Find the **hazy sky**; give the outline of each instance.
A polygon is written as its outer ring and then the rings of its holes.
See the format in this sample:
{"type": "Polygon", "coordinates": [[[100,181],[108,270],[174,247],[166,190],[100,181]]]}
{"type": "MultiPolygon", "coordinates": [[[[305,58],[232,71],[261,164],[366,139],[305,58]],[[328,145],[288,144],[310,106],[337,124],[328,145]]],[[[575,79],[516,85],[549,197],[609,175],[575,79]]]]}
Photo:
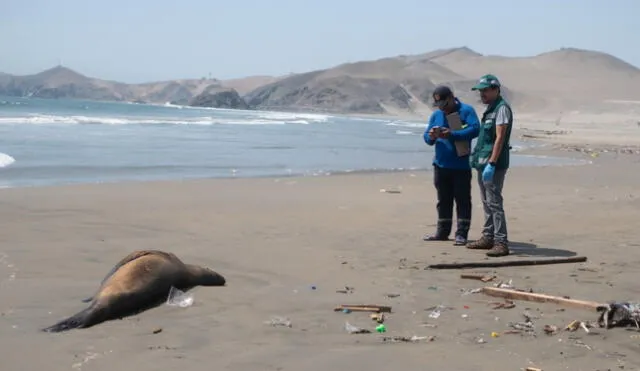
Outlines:
{"type": "Polygon", "coordinates": [[[230,78],[258,74],[284,74],[328,67],[345,62],[404,54],[421,53],[440,48],[467,46],[481,53],[515,56],[531,55],[562,47],[574,47],[604,51],[640,67],[640,0],[634,0],[459,0],[455,1],[407,0],[205,0],[107,0],[0,0],[0,71],[15,74],[30,74],[57,65],[59,60],[66,66],[90,76],[127,82],[203,77],[230,78]]]}

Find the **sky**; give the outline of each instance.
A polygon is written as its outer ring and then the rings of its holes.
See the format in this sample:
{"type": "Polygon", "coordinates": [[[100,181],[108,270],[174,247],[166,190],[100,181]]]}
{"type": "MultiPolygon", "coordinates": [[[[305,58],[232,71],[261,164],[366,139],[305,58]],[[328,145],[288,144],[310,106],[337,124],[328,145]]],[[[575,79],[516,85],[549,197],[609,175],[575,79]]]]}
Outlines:
{"type": "Polygon", "coordinates": [[[404,54],[418,54],[437,49],[466,46],[480,53],[510,56],[529,56],[564,47],[572,47],[606,52],[640,68],[640,21],[640,1],[636,0],[495,0],[491,1],[469,0],[436,1],[426,0],[224,0],[128,0],[91,1],[69,0],[0,0],[0,72],[22,75],[36,73],[60,64],[88,76],[131,83],[186,78],[210,77],[225,79],[256,75],[280,75],[330,67],[338,64],[404,54]]]}

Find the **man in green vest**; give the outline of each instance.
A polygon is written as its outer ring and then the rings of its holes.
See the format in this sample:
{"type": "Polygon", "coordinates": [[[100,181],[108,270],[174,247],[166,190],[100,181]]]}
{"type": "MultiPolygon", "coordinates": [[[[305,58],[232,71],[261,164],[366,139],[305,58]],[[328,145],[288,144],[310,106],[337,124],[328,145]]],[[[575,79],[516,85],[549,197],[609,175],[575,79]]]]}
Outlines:
{"type": "Polygon", "coordinates": [[[472,168],[476,169],[478,173],[478,180],[485,217],[485,221],[481,239],[468,244],[466,248],[488,250],[487,255],[493,257],[509,255],[507,232],[507,225],[503,205],[502,191],[506,173],[509,167],[510,137],[512,128],[513,118],[511,107],[501,94],[501,84],[496,76],[488,74],[481,77],[472,90],[479,91],[482,103],[488,105],[482,116],[480,132],[470,160],[472,168]]]}

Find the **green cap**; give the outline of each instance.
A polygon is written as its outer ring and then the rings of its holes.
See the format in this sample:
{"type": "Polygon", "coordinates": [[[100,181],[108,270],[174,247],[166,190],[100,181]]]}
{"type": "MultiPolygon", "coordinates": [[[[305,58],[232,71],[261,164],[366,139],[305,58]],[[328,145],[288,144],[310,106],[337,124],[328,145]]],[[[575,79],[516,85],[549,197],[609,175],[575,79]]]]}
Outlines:
{"type": "Polygon", "coordinates": [[[491,74],[486,74],[479,79],[476,85],[472,87],[472,90],[480,90],[492,87],[500,87],[501,85],[497,77],[491,74]]]}

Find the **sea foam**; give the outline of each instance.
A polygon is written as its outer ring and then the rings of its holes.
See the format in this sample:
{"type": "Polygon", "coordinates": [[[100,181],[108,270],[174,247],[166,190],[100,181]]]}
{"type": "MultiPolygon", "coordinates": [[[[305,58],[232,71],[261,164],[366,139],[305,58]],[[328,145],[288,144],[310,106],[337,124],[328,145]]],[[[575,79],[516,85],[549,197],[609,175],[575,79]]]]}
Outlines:
{"type": "Polygon", "coordinates": [[[66,125],[89,124],[118,125],[136,124],[137,125],[160,125],[164,124],[187,125],[270,125],[301,124],[305,125],[313,123],[319,123],[327,121],[327,117],[319,115],[267,114],[258,116],[242,118],[228,118],[207,116],[191,117],[109,117],[93,116],[71,115],[67,116],[57,115],[32,114],[27,116],[4,117],[0,117],[0,124],[43,124],[66,125]]]}

